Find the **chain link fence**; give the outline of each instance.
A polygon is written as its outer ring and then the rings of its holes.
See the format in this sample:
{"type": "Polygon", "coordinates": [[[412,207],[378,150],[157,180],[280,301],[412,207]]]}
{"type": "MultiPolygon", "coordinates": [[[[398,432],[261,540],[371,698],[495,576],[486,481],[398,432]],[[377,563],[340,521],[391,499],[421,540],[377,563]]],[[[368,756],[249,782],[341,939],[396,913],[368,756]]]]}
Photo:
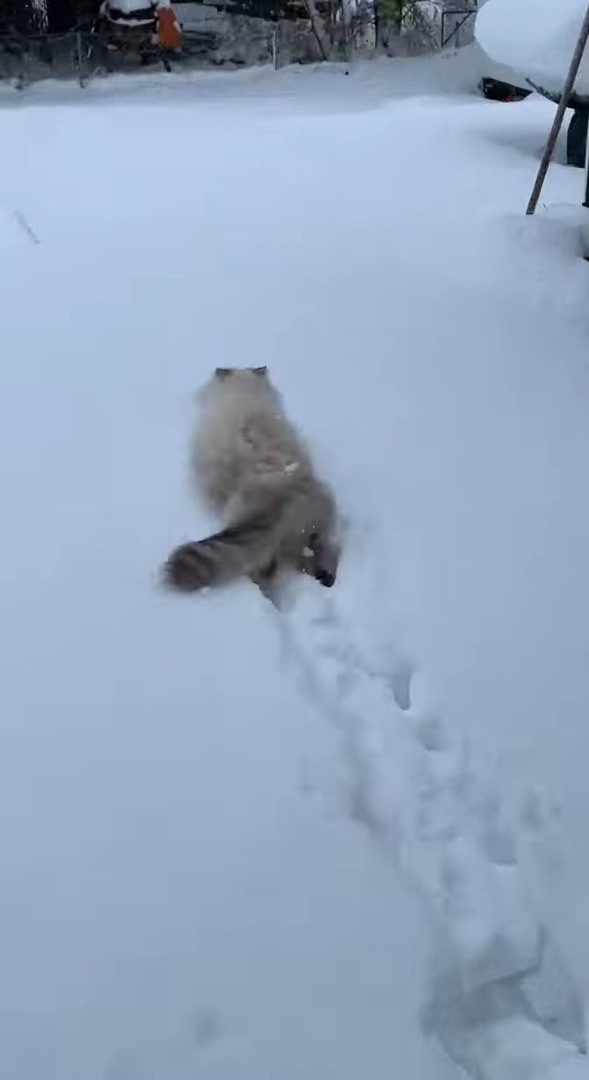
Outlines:
{"type": "Polygon", "coordinates": [[[155,65],[176,69],[179,65],[242,66],[264,63],[283,64],[315,62],[325,58],[322,46],[327,42],[326,57],[331,60],[349,60],[354,55],[413,55],[463,43],[465,30],[475,11],[474,0],[449,7],[446,0],[314,0],[324,31],[322,44],[318,40],[309,16],[308,0],[176,0],[174,7],[183,29],[182,50],[169,56],[161,51],[151,31],[138,36],[119,34],[116,47],[104,32],[99,15],[100,0],[0,0],[0,79],[9,80],[18,89],[46,77],[75,78],[83,87],[95,75],[155,65]]]}

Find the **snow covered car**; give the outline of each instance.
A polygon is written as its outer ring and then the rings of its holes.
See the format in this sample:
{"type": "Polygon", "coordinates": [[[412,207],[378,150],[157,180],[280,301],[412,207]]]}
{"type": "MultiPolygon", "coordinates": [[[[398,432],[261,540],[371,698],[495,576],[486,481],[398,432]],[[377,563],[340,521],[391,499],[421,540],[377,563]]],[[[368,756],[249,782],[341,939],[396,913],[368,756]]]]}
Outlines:
{"type": "Polygon", "coordinates": [[[503,101],[519,101],[532,94],[532,90],[524,77],[505,65],[497,64],[484,53],[483,64],[483,74],[478,83],[479,89],[484,96],[492,100],[503,101]]]}
{"type": "MultiPolygon", "coordinates": [[[[497,100],[520,100],[534,90],[558,104],[586,8],[585,0],[559,0],[558,6],[551,0],[483,0],[475,25],[475,38],[488,58],[488,68],[479,83],[482,93],[497,100]]],[[[589,113],[589,57],[586,49],[569,103],[573,111],[567,134],[567,163],[574,166],[585,167],[589,113]]]]}
{"type": "Polygon", "coordinates": [[[484,96],[489,99],[507,102],[523,100],[531,93],[531,90],[522,88],[510,82],[510,83],[488,76],[483,76],[479,81],[479,88],[484,96]]]}

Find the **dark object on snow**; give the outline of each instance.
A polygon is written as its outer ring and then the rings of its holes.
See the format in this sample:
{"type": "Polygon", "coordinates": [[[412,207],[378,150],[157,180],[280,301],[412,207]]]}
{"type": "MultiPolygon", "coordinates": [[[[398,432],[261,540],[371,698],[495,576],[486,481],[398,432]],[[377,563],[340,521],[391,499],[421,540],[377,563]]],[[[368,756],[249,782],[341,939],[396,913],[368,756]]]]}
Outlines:
{"type": "Polygon", "coordinates": [[[531,90],[527,90],[493,78],[485,77],[480,80],[478,85],[481,92],[487,99],[505,102],[514,102],[523,100],[531,94],[531,90]]]}
{"type": "Polygon", "coordinates": [[[567,139],[567,164],[579,168],[584,168],[586,163],[588,129],[589,125],[589,109],[586,105],[585,107],[575,109],[568,128],[567,139]]]}
{"type": "MultiPolygon", "coordinates": [[[[574,167],[584,168],[586,161],[589,109],[589,97],[572,92],[569,98],[568,104],[573,110],[573,116],[569,125],[567,137],[567,164],[574,167]]],[[[528,83],[537,92],[555,104],[560,105],[561,95],[548,90],[527,78],[528,83]]]]}

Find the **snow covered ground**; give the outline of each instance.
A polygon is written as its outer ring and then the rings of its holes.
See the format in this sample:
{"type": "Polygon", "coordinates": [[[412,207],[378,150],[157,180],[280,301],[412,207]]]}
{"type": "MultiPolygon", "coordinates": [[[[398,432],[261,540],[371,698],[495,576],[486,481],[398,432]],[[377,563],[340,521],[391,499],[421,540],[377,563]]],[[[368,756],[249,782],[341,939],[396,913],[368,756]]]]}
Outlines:
{"type": "Polygon", "coordinates": [[[589,988],[587,786],[589,681],[586,463],[589,455],[588,266],[578,256],[582,174],[553,165],[537,218],[522,216],[553,109],[539,98],[506,107],[476,97],[471,57],[309,70],[133,79],[1,94],[1,270],[4,354],[0,399],[4,508],[0,730],[0,1075],[15,1080],[374,1080],[451,1080],[464,1069],[483,1080],[586,1080],[583,1009],[589,988]],[[185,463],[193,391],[217,364],[267,364],[338,494],[349,525],[339,585],[332,593],[302,584],[292,609],[278,617],[248,585],[188,602],[158,592],[156,570],[171,546],[211,524],[188,496],[185,463]]]}

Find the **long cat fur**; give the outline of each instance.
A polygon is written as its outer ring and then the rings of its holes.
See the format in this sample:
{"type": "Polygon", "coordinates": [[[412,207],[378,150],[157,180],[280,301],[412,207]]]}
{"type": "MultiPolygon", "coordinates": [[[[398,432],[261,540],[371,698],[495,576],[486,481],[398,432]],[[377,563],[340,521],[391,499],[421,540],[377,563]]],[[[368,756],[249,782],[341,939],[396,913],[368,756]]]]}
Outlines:
{"type": "Polygon", "coordinates": [[[326,587],[334,585],[339,562],[338,519],[334,497],[325,483],[317,477],[307,447],[285,414],[279,394],[264,368],[219,368],[197,394],[200,417],[193,436],[191,457],[192,475],[197,492],[224,524],[220,531],[204,539],[183,544],[173,550],[164,565],[164,579],[170,588],[185,592],[221,585],[248,575],[272,600],[284,574],[295,572],[310,574],[326,587]]]}

